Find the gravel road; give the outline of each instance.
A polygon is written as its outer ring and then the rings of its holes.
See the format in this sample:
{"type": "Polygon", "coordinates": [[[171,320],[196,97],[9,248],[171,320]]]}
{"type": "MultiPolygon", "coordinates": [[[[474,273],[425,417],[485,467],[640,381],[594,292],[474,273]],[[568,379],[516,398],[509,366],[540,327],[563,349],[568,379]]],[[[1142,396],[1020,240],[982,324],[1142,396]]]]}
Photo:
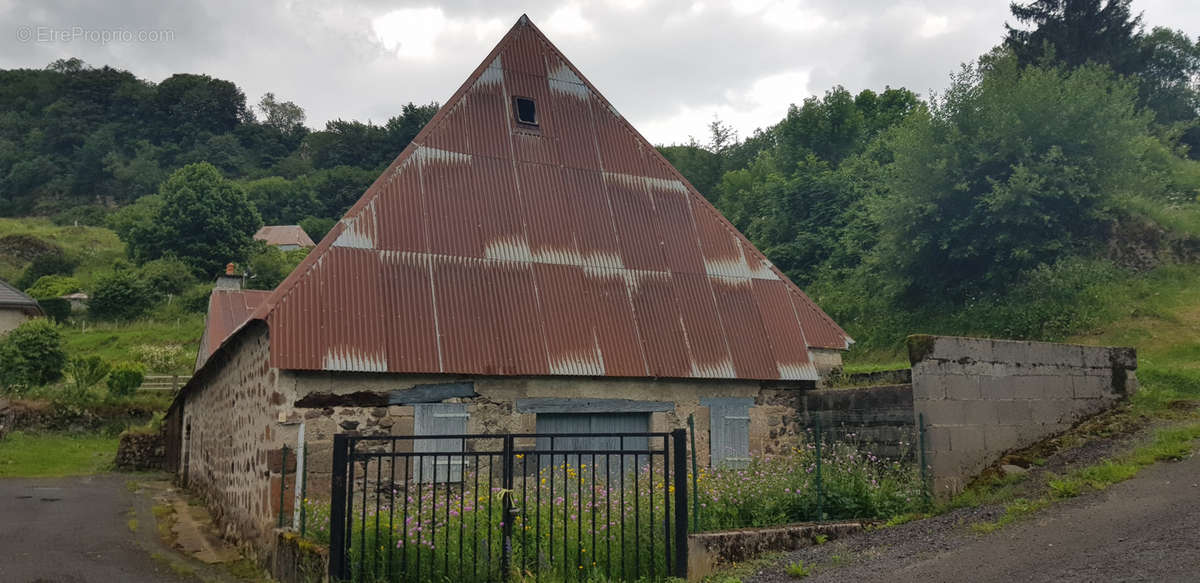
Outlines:
{"type": "Polygon", "coordinates": [[[800,549],[774,565],[744,580],[748,583],[795,583],[784,571],[785,566],[799,559],[819,567],[804,583],[841,581],[868,582],[1126,582],[1200,582],[1200,457],[1194,455],[1182,462],[1160,463],[1142,470],[1137,477],[1102,491],[1057,504],[991,534],[978,534],[966,527],[971,522],[996,518],[1002,507],[963,509],[934,518],[866,533],[822,546],[800,549]]]}

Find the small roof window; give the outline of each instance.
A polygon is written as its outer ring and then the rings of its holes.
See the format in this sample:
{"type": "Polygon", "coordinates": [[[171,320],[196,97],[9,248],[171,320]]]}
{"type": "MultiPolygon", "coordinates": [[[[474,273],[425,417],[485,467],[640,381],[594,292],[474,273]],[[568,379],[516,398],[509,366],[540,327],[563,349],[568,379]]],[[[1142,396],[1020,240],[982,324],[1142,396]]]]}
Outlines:
{"type": "Polygon", "coordinates": [[[538,125],[536,105],[533,99],[525,97],[514,97],[516,119],[518,123],[537,126],[538,125]]]}

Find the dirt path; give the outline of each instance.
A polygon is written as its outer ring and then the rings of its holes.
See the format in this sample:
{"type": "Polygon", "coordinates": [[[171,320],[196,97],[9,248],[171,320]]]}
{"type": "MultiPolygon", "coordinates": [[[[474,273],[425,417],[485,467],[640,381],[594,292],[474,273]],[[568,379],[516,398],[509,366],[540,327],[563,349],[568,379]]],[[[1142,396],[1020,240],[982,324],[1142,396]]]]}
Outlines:
{"type": "MultiPolygon", "coordinates": [[[[154,559],[134,529],[130,528],[131,511],[138,499],[126,486],[127,477],[108,473],[104,475],[61,478],[13,478],[0,480],[0,581],[18,583],[37,582],[58,583],[123,581],[133,583],[195,581],[172,570],[166,562],[154,559]]],[[[153,530],[155,524],[139,521],[138,528],[153,530]]]]}
{"type": "Polygon", "coordinates": [[[1067,582],[1120,581],[1189,582],[1200,581],[1200,456],[1175,463],[1161,463],[1144,469],[1137,477],[1100,492],[1059,504],[989,535],[976,534],[963,524],[984,517],[977,514],[996,510],[965,509],[935,518],[868,533],[836,543],[798,550],[771,568],[746,579],[748,583],[777,583],[798,581],[783,572],[784,566],[798,560],[819,566],[804,583],[841,581],[870,582],[1067,582]]]}

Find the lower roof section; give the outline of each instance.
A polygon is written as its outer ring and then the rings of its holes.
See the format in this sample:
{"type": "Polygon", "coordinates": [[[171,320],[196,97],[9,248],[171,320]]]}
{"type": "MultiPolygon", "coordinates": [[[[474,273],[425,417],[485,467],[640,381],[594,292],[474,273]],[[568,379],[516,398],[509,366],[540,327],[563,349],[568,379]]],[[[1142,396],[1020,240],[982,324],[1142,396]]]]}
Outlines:
{"type": "Polygon", "coordinates": [[[271,329],[272,365],[280,369],[497,375],[563,375],[640,377],[815,380],[817,376],[802,329],[805,305],[779,278],[725,276],[461,257],[332,246],[309,276],[297,282],[266,317],[271,329]]]}

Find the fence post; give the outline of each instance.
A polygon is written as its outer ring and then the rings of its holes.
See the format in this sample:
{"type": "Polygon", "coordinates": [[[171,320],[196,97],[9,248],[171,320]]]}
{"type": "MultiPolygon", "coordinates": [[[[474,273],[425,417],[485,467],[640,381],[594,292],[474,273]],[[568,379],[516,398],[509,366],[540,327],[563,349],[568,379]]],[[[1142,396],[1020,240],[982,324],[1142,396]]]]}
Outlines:
{"type": "Polygon", "coordinates": [[[674,454],[675,490],[675,529],[676,547],[675,562],[676,570],[675,577],[687,580],[688,564],[688,531],[687,502],[686,452],[687,448],[685,429],[674,429],[672,433],[674,454]]]}
{"type": "Polygon", "coordinates": [[[698,533],[700,524],[699,513],[699,501],[697,456],[695,440],[694,415],[689,413],[688,422],[691,444],[692,480],[692,519],[691,530],[698,533]]]}
{"type": "Polygon", "coordinates": [[[821,431],[820,415],[818,414],[813,417],[815,421],[816,461],[816,486],[817,492],[816,511],[816,519],[818,522],[823,520],[823,498],[822,469],[822,459],[821,447],[823,439],[823,435],[821,431]]]}
{"type": "Polygon", "coordinates": [[[287,459],[288,447],[284,444],[281,448],[281,464],[280,475],[281,479],[277,527],[282,529],[284,522],[284,508],[286,487],[287,465],[287,459]]]}
{"type": "MultiPolygon", "coordinates": [[[[299,529],[301,538],[306,535],[306,503],[307,495],[306,491],[307,485],[307,469],[299,475],[301,482],[301,499],[299,529]]],[[[303,455],[305,460],[307,460],[308,454],[308,446],[306,442],[303,446],[303,455]]]]}
{"type": "Polygon", "coordinates": [[[347,479],[348,463],[348,436],[341,434],[334,434],[332,461],[332,483],[330,519],[330,543],[329,576],[331,581],[348,579],[349,573],[346,552],[347,479]]]}
{"type": "Polygon", "coordinates": [[[501,524],[502,535],[501,574],[502,580],[507,581],[511,578],[512,540],[512,523],[514,519],[513,503],[512,503],[514,480],[514,439],[512,434],[506,434],[503,441],[503,457],[502,468],[503,472],[501,498],[502,503],[501,524]]]}
{"type": "Polygon", "coordinates": [[[930,492],[927,475],[926,444],[925,424],[924,423],[923,413],[918,413],[918,420],[919,441],[920,453],[919,459],[920,467],[920,475],[922,486],[923,501],[927,510],[930,503],[930,492]]]}

